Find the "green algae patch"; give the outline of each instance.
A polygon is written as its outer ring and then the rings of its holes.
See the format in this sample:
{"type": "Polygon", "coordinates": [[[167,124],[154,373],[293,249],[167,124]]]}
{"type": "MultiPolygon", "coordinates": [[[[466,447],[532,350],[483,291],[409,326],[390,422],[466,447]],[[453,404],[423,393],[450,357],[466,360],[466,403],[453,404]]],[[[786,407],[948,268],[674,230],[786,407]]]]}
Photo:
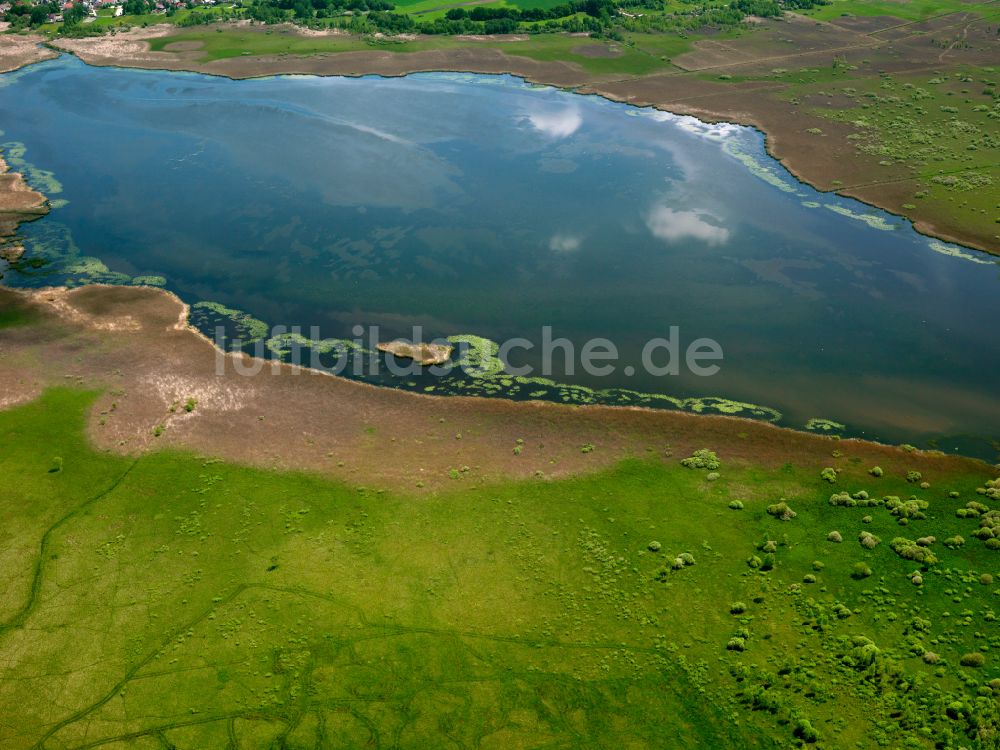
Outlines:
{"type": "Polygon", "coordinates": [[[805,429],[815,432],[837,434],[845,432],[847,428],[844,424],[829,419],[819,418],[810,418],[805,425],[805,429]]]}
{"type": "Polygon", "coordinates": [[[235,332],[236,337],[240,338],[246,343],[253,343],[264,340],[268,335],[270,329],[266,323],[245,312],[212,301],[203,301],[191,305],[191,322],[203,331],[208,327],[219,324],[230,323],[235,332]]]}
{"type": "Polygon", "coordinates": [[[63,193],[62,183],[56,178],[54,173],[48,170],[41,169],[25,159],[27,148],[23,143],[14,140],[0,144],[3,153],[3,157],[12,171],[21,173],[29,187],[47,197],[63,193]]]}
{"type": "Polygon", "coordinates": [[[163,287],[167,284],[165,277],[157,275],[141,275],[133,277],[130,281],[131,284],[137,286],[144,286],[163,287]]]}
{"type": "Polygon", "coordinates": [[[768,165],[761,159],[745,150],[741,145],[733,140],[729,140],[724,143],[723,150],[742,164],[751,174],[783,192],[794,193],[798,192],[798,187],[784,178],[778,168],[768,165]]]}
{"type": "Polygon", "coordinates": [[[987,259],[981,256],[976,255],[966,250],[954,245],[944,243],[936,240],[933,240],[928,243],[929,248],[935,252],[950,257],[957,258],[978,264],[989,265],[995,265],[1000,261],[987,259]]]}
{"type": "Polygon", "coordinates": [[[459,349],[460,355],[454,366],[460,368],[473,378],[482,379],[497,377],[505,374],[504,364],[499,357],[499,344],[489,339],[471,334],[462,334],[448,337],[448,341],[459,349]]]}
{"type": "Polygon", "coordinates": [[[825,204],[824,207],[842,216],[865,223],[870,228],[881,231],[892,231],[896,230],[897,226],[891,223],[885,216],[871,213],[863,213],[857,212],[845,206],[837,204],[825,204]]]}

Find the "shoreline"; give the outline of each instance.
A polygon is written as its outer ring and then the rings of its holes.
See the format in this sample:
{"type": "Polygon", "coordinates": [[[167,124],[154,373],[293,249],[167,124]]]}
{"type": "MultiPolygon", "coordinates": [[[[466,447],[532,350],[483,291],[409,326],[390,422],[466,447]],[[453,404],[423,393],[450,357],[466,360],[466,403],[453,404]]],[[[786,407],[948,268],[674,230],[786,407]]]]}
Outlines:
{"type": "MultiPolygon", "coordinates": [[[[183,32],[165,23],[117,34],[110,50],[95,47],[101,42],[88,39],[56,39],[47,46],[72,55],[90,66],[194,73],[238,80],[284,75],[360,78],[371,75],[389,78],[432,72],[514,76],[534,85],[548,86],[582,95],[595,95],[615,103],[660,111],[674,115],[695,117],[707,123],[730,123],[754,129],[763,135],[766,153],[799,182],[821,193],[843,196],[907,221],[919,234],[994,256],[1000,256],[1000,242],[995,243],[952,226],[941,226],[940,220],[903,213],[899,197],[883,190],[884,200],[877,194],[885,183],[858,179],[838,186],[831,170],[847,165],[856,171],[864,166],[849,141],[836,142],[830,137],[818,142],[787,122],[789,117],[771,109],[764,96],[755,96],[761,86],[740,87],[720,90],[714,81],[693,79],[702,69],[679,69],[626,77],[591,74],[575,63],[558,60],[544,62],[491,47],[393,53],[385,50],[331,52],[306,55],[269,55],[223,58],[200,63],[197,50],[152,52],[147,40],[183,32]],[[696,93],[684,89],[693,82],[696,93]],[[671,86],[679,86],[680,91],[670,92],[671,86]]],[[[832,135],[847,135],[844,123],[823,119],[824,131],[832,135]]],[[[797,125],[806,125],[820,119],[796,109],[797,125]]],[[[916,176],[890,180],[902,184],[917,181],[916,176]]],[[[281,31],[290,35],[303,34],[296,26],[281,31]]],[[[785,84],[766,85],[762,88],[780,90],[785,84]]],[[[751,60],[733,64],[737,67],[757,64],[751,60]]]]}
{"type": "Polygon", "coordinates": [[[25,250],[17,240],[17,229],[21,224],[36,220],[46,215],[49,211],[49,203],[46,196],[30,188],[21,173],[11,171],[0,149],[0,261],[12,262],[18,260],[25,250]]]}
{"type": "MultiPolygon", "coordinates": [[[[634,409],[656,413],[685,414],[689,416],[706,416],[699,414],[690,414],[686,412],[629,405],[582,405],[575,408],[634,409]]],[[[183,316],[180,327],[185,327],[196,332],[212,345],[213,349],[219,351],[213,342],[199,332],[188,320],[189,306],[177,297],[174,293],[152,287],[166,294],[184,306],[183,316]]],[[[827,438],[832,437],[807,430],[799,426],[783,424],[785,425],[773,425],[781,429],[786,429],[798,434],[807,435],[820,438],[827,438]]],[[[619,101],[605,96],[599,92],[595,91],[583,93],[573,92],[586,96],[599,96],[615,103],[620,103],[647,109],[652,109],[660,111],[666,111],[649,104],[642,105],[619,101]]],[[[850,440],[856,440],[877,445],[892,446],[896,444],[889,442],[880,442],[876,439],[862,436],[856,434],[841,436],[837,439],[850,440]]],[[[476,400],[500,401],[504,403],[522,403],[522,402],[507,398],[491,399],[484,397],[453,395],[446,398],[470,398],[476,400]]],[[[762,134],[765,143],[768,147],[768,153],[770,153],[769,145],[771,140],[765,132],[754,126],[741,123],[736,123],[743,127],[753,128],[762,134]]],[[[765,422],[746,417],[733,416],[728,418],[739,419],[743,422],[747,422],[759,424],[765,424],[765,422]]],[[[382,389],[387,387],[344,378],[346,381],[362,385],[367,385],[372,388],[382,389]]],[[[88,288],[101,289],[111,289],[120,288],[113,285],[101,284],[92,284],[88,288]]],[[[38,218],[44,215],[48,208],[36,215],[25,216],[21,218],[20,223],[38,218]]],[[[719,123],[732,121],[719,118],[714,119],[710,116],[702,122],[719,123]]],[[[513,75],[530,83],[540,83],[524,76],[508,73],[503,75],[513,75]]],[[[788,170],[790,175],[801,184],[809,185],[792,171],[788,170]]],[[[44,204],[48,202],[43,195],[34,191],[30,191],[44,204]]],[[[392,390],[397,390],[415,395],[430,395],[406,390],[390,388],[392,390]]],[[[53,287],[49,290],[58,290],[71,291],[71,288],[63,287],[53,287]]],[[[312,373],[318,372],[303,366],[302,371],[312,373]]],[[[128,66],[113,66],[109,64],[97,67],[122,67],[129,70],[128,66]]],[[[502,75],[494,73],[481,73],[475,72],[474,75],[502,75]]],[[[19,174],[11,173],[23,184],[25,183],[19,174]]],[[[393,77],[403,77],[412,73],[402,73],[393,77]]],[[[380,74],[359,74],[351,77],[359,77],[363,75],[382,75],[380,74]]],[[[551,403],[558,406],[563,406],[557,402],[537,402],[541,403],[551,403]]],[[[270,364],[273,360],[259,360],[270,364]]],[[[249,355],[245,355],[252,360],[257,359],[249,355]]],[[[90,65],[86,60],[81,60],[85,64],[90,65]]],[[[203,74],[198,71],[189,71],[194,73],[203,74]]],[[[221,75],[216,73],[210,73],[207,75],[221,75]]],[[[677,116],[696,116],[683,114],[677,116]]],[[[679,113],[671,112],[669,114],[677,115],[679,113]]],[[[0,166],[2,166],[2,159],[0,159],[0,166]]],[[[916,230],[915,223],[911,222],[916,230]]],[[[948,455],[959,455],[957,454],[944,454],[948,455]]],[[[725,416],[723,415],[711,415],[715,416],[725,416]]],[[[230,354],[223,352],[228,356],[230,354]]],[[[963,457],[971,457],[967,455],[963,457]]]]}
{"type": "Polygon", "coordinates": [[[0,341],[9,356],[0,361],[0,376],[13,385],[0,409],[36,399],[46,388],[68,384],[102,391],[89,420],[88,435],[98,448],[129,456],[166,446],[253,466],[312,471],[348,478],[372,464],[380,471],[363,473],[364,479],[386,487],[411,486],[432,491],[449,485],[452,468],[467,464],[481,480],[555,478],[604,469],[628,458],[683,456],[706,446],[745,464],[780,465],[790,459],[831,463],[840,455],[864,455],[868,461],[887,466],[983,469],[991,465],[982,459],[930,450],[910,449],[859,438],[838,438],[735,416],[696,414],[635,406],[569,405],[552,402],[425,394],[383,387],[292,364],[223,351],[188,321],[189,306],[172,292],[154,287],[102,285],[19,290],[0,286],[0,295],[34,316],[30,324],[0,329],[0,341]],[[193,397],[199,405],[190,413],[175,407],[193,397]],[[257,364],[258,373],[244,376],[240,370],[257,364]],[[598,451],[580,450],[586,444],[597,445],[598,451]],[[510,448],[525,443],[524,455],[510,448]]]}

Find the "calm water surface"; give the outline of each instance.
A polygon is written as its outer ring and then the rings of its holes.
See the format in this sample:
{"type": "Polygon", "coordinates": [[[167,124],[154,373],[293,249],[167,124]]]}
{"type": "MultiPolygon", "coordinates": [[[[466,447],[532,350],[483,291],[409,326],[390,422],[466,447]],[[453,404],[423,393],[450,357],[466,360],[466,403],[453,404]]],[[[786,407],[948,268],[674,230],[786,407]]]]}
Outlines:
{"type": "MultiPolygon", "coordinates": [[[[599,378],[556,371],[552,380],[597,389],[618,388],[682,397],[719,396],[774,408],[792,427],[818,416],[846,424],[848,432],[910,443],[948,436],[940,445],[993,456],[987,440],[1000,436],[1000,270],[990,257],[920,237],[906,222],[849,200],[823,195],[799,184],[765,154],[760,133],[732,126],[715,126],[526,84],[508,77],[425,74],[400,79],[283,77],[240,82],[189,74],[93,68],[67,56],[0,78],[0,126],[8,155],[58,205],[47,218],[22,228],[30,249],[25,262],[5,273],[5,284],[24,285],[102,280],[162,282],[188,302],[215,301],[273,325],[317,326],[324,337],[350,337],[354,325],[380,325],[382,338],[408,334],[419,324],[428,337],[472,334],[497,341],[520,335],[540,343],[542,325],[579,344],[594,336],[607,337],[622,351],[615,374],[599,378]],[[647,339],[666,335],[678,325],[683,345],[700,336],[716,339],[726,354],[720,373],[711,377],[626,375],[647,339]]],[[[448,391],[411,377],[392,384],[448,391]]],[[[564,401],[583,391],[560,390],[564,401]]]]}

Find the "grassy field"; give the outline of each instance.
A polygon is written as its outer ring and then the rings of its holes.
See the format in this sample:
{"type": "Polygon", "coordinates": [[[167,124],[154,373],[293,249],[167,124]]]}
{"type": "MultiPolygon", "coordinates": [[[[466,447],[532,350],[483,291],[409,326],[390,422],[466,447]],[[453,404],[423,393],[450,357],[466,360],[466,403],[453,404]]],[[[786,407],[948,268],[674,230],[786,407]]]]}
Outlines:
{"type": "Polygon", "coordinates": [[[996,6],[988,2],[966,2],[958,0],[832,0],[829,4],[815,7],[801,12],[812,17],[823,20],[831,20],[848,15],[859,16],[890,16],[905,21],[918,21],[948,13],[961,12],[982,14],[996,9],[996,6]]]}
{"type": "Polygon", "coordinates": [[[527,57],[541,61],[563,61],[575,63],[594,75],[617,74],[625,76],[643,75],[670,68],[669,57],[687,50],[695,39],[690,37],[644,34],[631,35],[625,44],[615,44],[620,53],[617,57],[589,57],[578,52],[579,47],[596,43],[586,38],[552,34],[538,35],[519,42],[483,42],[445,36],[398,40],[370,40],[355,36],[304,36],[279,30],[209,29],[196,28],[149,40],[151,51],[169,51],[171,44],[179,42],[200,44],[197,53],[201,62],[245,56],[278,55],[308,55],[377,49],[401,53],[465,48],[501,50],[510,55],[527,57]]]}
{"type": "Polygon", "coordinates": [[[865,464],[831,447],[832,484],[820,477],[822,466],[787,464],[777,471],[726,463],[717,469],[685,467],[678,456],[652,456],[578,479],[486,485],[454,466],[453,489],[417,498],[331,482],[317,476],[260,471],[169,451],[128,458],[94,452],[82,436],[92,393],[54,389],[33,403],[0,413],[0,467],[7,478],[1,537],[0,652],[6,675],[0,686],[0,746],[7,748],[341,748],[840,747],[996,747],[1000,688],[996,620],[1000,552],[972,533],[995,516],[971,516],[966,503],[1000,504],[983,474],[874,477],[865,464]],[[828,499],[843,491],[904,498],[900,504],[828,499]],[[911,560],[925,549],[892,540],[928,538],[936,562],[911,560]],[[870,549],[858,541],[862,531],[881,540],[870,549]],[[782,521],[782,498],[797,515],[782,521]],[[836,529],[844,542],[826,541],[836,529]]]}
{"type": "Polygon", "coordinates": [[[263,32],[243,30],[236,28],[222,30],[197,28],[180,30],[177,34],[150,39],[149,43],[151,51],[163,51],[175,43],[201,43],[198,51],[201,61],[208,61],[250,55],[307,55],[372,49],[362,38],[348,35],[307,37],[293,34],[270,31],[263,32]]]}

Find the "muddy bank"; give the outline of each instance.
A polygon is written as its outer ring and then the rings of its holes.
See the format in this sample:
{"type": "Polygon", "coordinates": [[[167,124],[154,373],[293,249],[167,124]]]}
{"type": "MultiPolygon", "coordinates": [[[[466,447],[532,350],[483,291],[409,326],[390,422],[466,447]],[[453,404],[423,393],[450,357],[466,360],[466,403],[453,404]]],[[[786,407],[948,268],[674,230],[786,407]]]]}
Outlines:
{"type": "Polygon", "coordinates": [[[708,446],[728,461],[775,467],[789,462],[813,468],[859,460],[883,466],[887,471],[965,469],[982,464],[968,459],[902,450],[863,441],[831,439],[742,419],[617,407],[577,407],[548,403],[422,395],[372,386],[308,370],[219,352],[211,342],[186,324],[187,307],[170,293],[151,288],[93,286],[22,293],[0,288],[0,309],[21,313],[24,324],[0,327],[0,408],[35,398],[45,387],[72,385],[102,390],[90,418],[89,435],[98,447],[128,455],[170,446],[256,466],[316,471],[360,485],[430,491],[461,481],[469,486],[512,479],[539,480],[598,470],[630,456],[673,461],[708,446]]]}
{"type": "Polygon", "coordinates": [[[16,239],[16,232],[19,224],[39,218],[48,212],[48,203],[45,196],[31,189],[26,183],[21,174],[10,171],[0,152],[0,260],[12,261],[18,259],[24,251],[16,239]]]}
{"type": "Polygon", "coordinates": [[[7,23],[0,23],[0,73],[12,71],[31,64],[56,57],[57,53],[40,45],[46,40],[38,34],[3,34],[7,23]]]}

